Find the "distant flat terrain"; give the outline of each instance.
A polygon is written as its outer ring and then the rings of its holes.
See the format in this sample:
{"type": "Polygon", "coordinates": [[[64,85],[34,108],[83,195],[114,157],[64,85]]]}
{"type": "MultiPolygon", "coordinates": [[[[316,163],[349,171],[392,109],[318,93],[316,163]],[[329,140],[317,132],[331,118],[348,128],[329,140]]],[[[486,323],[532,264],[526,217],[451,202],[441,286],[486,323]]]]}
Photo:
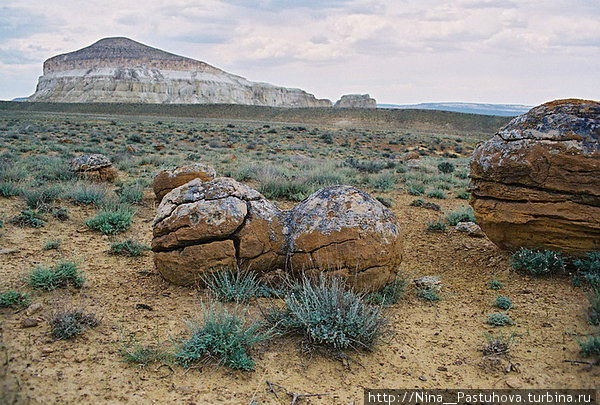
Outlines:
{"type": "Polygon", "coordinates": [[[401,129],[425,131],[441,131],[454,134],[467,132],[483,135],[491,135],[508,122],[510,118],[488,115],[481,115],[442,111],[410,109],[344,109],[322,108],[285,108],[224,104],[205,105],[197,104],[145,104],[123,103],[56,103],[0,101],[0,111],[45,112],[148,116],[206,118],[251,121],[330,125],[336,127],[374,128],[387,129],[401,129]]]}
{"type": "Polygon", "coordinates": [[[444,111],[458,112],[463,113],[489,115],[504,116],[511,117],[521,115],[529,111],[533,107],[531,106],[516,104],[495,104],[469,103],[449,102],[447,103],[425,103],[404,105],[388,104],[378,104],[378,108],[397,109],[418,109],[444,111]]]}

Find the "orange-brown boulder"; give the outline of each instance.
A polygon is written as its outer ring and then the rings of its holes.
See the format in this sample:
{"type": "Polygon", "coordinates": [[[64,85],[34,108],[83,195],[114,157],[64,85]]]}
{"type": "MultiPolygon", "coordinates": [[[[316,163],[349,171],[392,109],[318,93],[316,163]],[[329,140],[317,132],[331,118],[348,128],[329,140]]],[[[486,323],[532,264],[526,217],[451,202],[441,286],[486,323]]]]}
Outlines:
{"type": "Polygon", "coordinates": [[[188,285],[202,282],[202,278],[208,273],[226,267],[252,271],[261,274],[283,266],[285,261],[282,212],[255,190],[228,178],[217,178],[207,182],[195,179],[167,193],[159,206],[153,224],[153,237],[152,246],[156,268],[165,279],[177,284],[188,285]]]}
{"type": "Polygon", "coordinates": [[[183,166],[170,170],[163,170],[156,175],[153,182],[153,189],[157,201],[160,202],[166,194],[175,188],[185,184],[194,179],[199,179],[203,181],[210,181],[216,177],[216,170],[210,166],[200,163],[194,163],[194,164],[183,166]]]}
{"type": "Polygon", "coordinates": [[[358,290],[375,292],[394,279],[402,259],[402,237],[397,219],[392,212],[365,192],[349,186],[334,186],[321,189],[296,206],[289,214],[286,223],[288,262],[291,271],[296,274],[305,273],[309,275],[321,272],[344,278],[349,284],[358,290]]]}
{"type": "Polygon", "coordinates": [[[574,254],[600,250],[600,102],[570,99],[550,102],[534,108],[526,114],[515,118],[488,141],[476,148],[470,164],[472,197],[470,202],[475,212],[476,220],[490,240],[502,248],[514,250],[522,247],[553,250],[574,254]]]}
{"type": "Polygon", "coordinates": [[[116,180],[118,176],[116,171],[112,166],[110,159],[104,155],[100,154],[89,154],[80,156],[73,159],[70,164],[70,169],[80,178],[91,181],[98,182],[112,182],[116,180]]]}

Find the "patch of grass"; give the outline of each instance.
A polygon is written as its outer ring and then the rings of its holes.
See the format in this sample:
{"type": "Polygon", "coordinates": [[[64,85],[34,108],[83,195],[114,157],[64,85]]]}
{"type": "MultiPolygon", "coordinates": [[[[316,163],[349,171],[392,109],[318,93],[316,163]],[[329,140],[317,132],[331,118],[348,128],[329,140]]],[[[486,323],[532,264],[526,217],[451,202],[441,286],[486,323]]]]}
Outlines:
{"type": "Polygon", "coordinates": [[[423,184],[407,183],[407,191],[410,195],[419,196],[423,195],[425,192],[425,187],[423,184]]]}
{"type": "Polygon", "coordinates": [[[103,209],[93,218],[86,221],[86,225],[90,228],[98,231],[104,234],[111,235],[125,232],[131,226],[132,218],[134,213],[132,208],[128,206],[122,205],[116,207],[103,209]]]}
{"type": "Polygon", "coordinates": [[[388,306],[392,305],[396,303],[401,299],[405,292],[406,286],[406,280],[398,275],[397,278],[383,287],[380,291],[370,293],[365,296],[365,301],[370,304],[375,305],[388,306]]]}
{"type": "Polygon", "coordinates": [[[499,290],[503,287],[503,283],[502,283],[498,280],[494,278],[489,283],[489,288],[493,290],[499,290]]]}
{"type": "Polygon", "coordinates": [[[386,207],[388,208],[392,208],[394,205],[394,201],[390,198],[382,196],[377,196],[376,199],[386,207]]]}
{"type": "Polygon", "coordinates": [[[431,198],[442,199],[446,199],[447,197],[446,193],[442,190],[438,189],[435,189],[427,193],[427,196],[431,198]]]}
{"type": "Polygon", "coordinates": [[[48,241],[47,241],[42,249],[46,251],[51,250],[55,250],[60,248],[61,241],[59,240],[50,240],[48,241]]]}
{"type": "Polygon", "coordinates": [[[432,232],[443,232],[447,230],[447,227],[445,223],[441,221],[431,221],[429,222],[428,222],[426,230],[432,232]]]}
{"type": "Polygon", "coordinates": [[[2,181],[4,182],[0,182],[0,196],[3,197],[10,197],[20,195],[22,192],[21,188],[15,183],[11,181],[2,181]]]}
{"type": "Polygon", "coordinates": [[[131,204],[139,204],[142,202],[144,194],[143,193],[143,188],[138,184],[135,183],[131,184],[126,184],[121,188],[116,191],[119,197],[119,201],[122,203],[131,204]]]}
{"type": "Polygon", "coordinates": [[[55,201],[59,196],[62,192],[62,187],[55,185],[51,186],[42,186],[31,189],[23,190],[22,194],[28,207],[31,209],[43,209],[47,207],[55,201]]]}
{"type": "Polygon", "coordinates": [[[305,277],[302,282],[293,286],[284,298],[285,308],[273,308],[264,315],[268,324],[281,333],[294,333],[303,336],[310,345],[326,348],[337,351],[351,348],[356,349],[367,349],[373,346],[383,332],[386,322],[379,306],[372,306],[365,303],[360,295],[346,288],[340,280],[320,277],[318,281],[312,281],[305,277]]]}
{"type": "Polygon", "coordinates": [[[483,349],[484,356],[508,356],[510,349],[514,343],[515,335],[506,335],[498,334],[494,335],[486,332],[485,337],[487,342],[483,349]]]}
{"type": "Polygon", "coordinates": [[[510,316],[505,313],[501,312],[503,313],[494,313],[488,314],[486,321],[487,324],[494,327],[499,327],[503,326],[514,325],[514,321],[510,318],[510,316]]]}
{"type": "Polygon", "coordinates": [[[512,302],[509,297],[503,296],[499,295],[501,296],[497,296],[494,305],[500,309],[504,310],[508,310],[512,308],[513,308],[513,306],[512,302]]]}
{"type": "Polygon", "coordinates": [[[55,338],[64,340],[73,338],[78,335],[82,334],[87,328],[96,327],[99,323],[94,314],[89,313],[85,313],[79,310],[69,310],[67,311],[61,311],[54,314],[50,319],[51,333],[55,338]]]}
{"type": "Polygon", "coordinates": [[[274,179],[272,180],[268,180],[260,184],[258,191],[266,197],[274,199],[286,199],[292,201],[301,201],[310,195],[313,191],[313,187],[310,185],[296,180],[278,179],[274,179]]]}
{"type": "Polygon", "coordinates": [[[104,200],[108,192],[107,188],[105,186],[93,183],[76,183],[67,191],[68,198],[76,204],[81,205],[100,205],[104,200]]]}
{"type": "Polygon", "coordinates": [[[211,273],[203,279],[207,287],[217,300],[224,302],[231,302],[244,303],[249,301],[252,297],[256,296],[260,287],[260,283],[257,278],[256,274],[250,271],[242,271],[238,269],[224,269],[211,273]]]}
{"type": "Polygon", "coordinates": [[[80,271],[75,263],[63,261],[51,267],[45,267],[39,266],[32,270],[29,274],[28,280],[31,287],[35,289],[50,291],[60,287],[61,288],[66,287],[70,285],[76,288],[80,288],[83,286],[84,282],[83,272],[80,271]]]}
{"type": "Polygon", "coordinates": [[[220,308],[211,307],[206,310],[202,323],[192,322],[189,327],[192,336],[181,344],[175,355],[176,360],[185,367],[189,367],[193,363],[211,358],[215,358],[222,364],[233,369],[250,370],[254,368],[255,363],[249,353],[250,349],[256,344],[266,339],[267,335],[260,333],[260,323],[246,324],[244,317],[220,308]]]}
{"type": "Polygon", "coordinates": [[[573,262],[578,271],[574,276],[573,280],[575,285],[580,285],[585,282],[589,284],[593,289],[600,290],[600,252],[590,252],[583,258],[578,259],[573,262]]]}
{"type": "Polygon", "coordinates": [[[582,340],[578,342],[580,347],[580,354],[584,357],[593,357],[600,358],[600,336],[589,336],[586,340],[582,340]]]}
{"type": "Polygon", "coordinates": [[[470,193],[466,190],[462,189],[458,191],[457,191],[455,195],[456,198],[461,199],[468,200],[470,197],[470,193]]]}
{"type": "Polygon", "coordinates": [[[409,205],[411,206],[424,208],[436,211],[440,211],[441,207],[437,204],[432,202],[427,202],[421,199],[414,199],[409,205]]]}
{"type": "Polygon", "coordinates": [[[513,254],[512,259],[512,267],[516,270],[523,270],[534,276],[539,276],[552,274],[563,271],[565,267],[565,262],[562,256],[558,253],[548,250],[536,251],[523,248],[513,254]]]}
{"type": "Polygon", "coordinates": [[[447,214],[446,219],[447,223],[451,226],[456,226],[460,222],[475,222],[475,217],[473,211],[471,207],[464,207],[460,209],[447,214]]]}
{"type": "Polygon", "coordinates": [[[26,227],[39,228],[44,226],[46,222],[45,222],[40,214],[35,211],[31,210],[23,210],[20,214],[12,218],[10,221],[13,224],[20,227],[26,227]]]}
{"type": "Polygon", "coordinates": [[[376,190],[383,191],[388,191],[393,190],[396,182],[396,178],[393,174],[385,172],[369,178],[369,185],[376,190]]]}
{"type": "Polygon", "coordinates": [[[15,290],[9,290],[4,292],[0,293],[0,307],[28,307],[30,303],[29,295],[15,290]]]}
{"type": "Polygon", "coordinates": [[[150,250],[151,248],[132,239],[125,239],[124,241],[112,243],[110,248],[109,253],[115,255],[128,256],[135,257],[144,255],[146,251],[150,250]]]}
{"type": "Polygon", "coordinates": [[[454,172],[455,168],[455,167],[452,163],[448,162],[442,162],[437,165],[438,169],[441,173],[448,174],[454,172]]]}
{"type": "Polygon", "coordinates": [[[432,302],[439,301],[441,298],[436,290],[432,288],[425,288],[417,291],[417,296],[418,298],[423,300],[432,302]]]}
{"type": "Polygon", "coordinates": [[[123,357],[124,361],[145,366],[158,361],[162,361],[170,357],[161,350],[152,346],[147,346],[139,344],[131,345],[123,347],[120,351],[121,356],[123,357]]]}
{"type": "Polygon", "coordinates": [[[600,290],[596,289],[593,289],[590,296],[590,306],[588,309],[588,320],[590,324],[595,325],[600,325],[600,290]]]}

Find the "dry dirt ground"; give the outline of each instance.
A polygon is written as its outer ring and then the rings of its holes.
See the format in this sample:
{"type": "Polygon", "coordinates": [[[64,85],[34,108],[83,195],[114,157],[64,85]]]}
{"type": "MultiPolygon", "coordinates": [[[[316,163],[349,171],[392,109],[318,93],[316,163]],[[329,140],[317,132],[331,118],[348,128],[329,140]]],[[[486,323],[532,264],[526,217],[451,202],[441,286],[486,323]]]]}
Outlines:
{"type": "MultiPolygon", "coordinates": [[[[384,388],[505,388],[510,387],[599,388],[600,369],[563,362],[567,359],[578,359],[577,336],[589,333],[585,315],[587,300],[583,290],[572,287],[568,279],[533,279],[510,270],[508,256],[486,239],[473,238],[457,232],[433,233],[424,231],[424,224],[437,218],[437,212],[407,206],[412,199],[398,194],[394,211],[405,226],[405,258],[401,270],[406,276],[439,275],[443,279],[442,300],[434,305],[417,299],[411,287],[404,298],[388,310],[390,333],[371,353],[353,354],[342,360],[318,355],[306,356],[295,338],[281,338],[256,349],[257,370],[250,372],[234,371],[210,364],[187,370],[178,366],[152,365],[145,368],[124,363],[119,354],[120,345],[133,333],[141,342],[166,341],[186,334],[186,320],[196,316],[207,297],[203,291],[169,285],[154,271],[151,253],[140,259],[107,255],[110,239],[86,228],[83,221],[93,215],[93,209],[70,206],[71,221],[64,223],[55,221],[41,229],[23,229],[7,224],[2,231],[2,248],[16,249],[15,253],[0,255],[0,275],[3,287],[23,287],[23,274],[37,265],[55,262],[61,258],[78,261],[88,277],[82,290],[33,293],[33,302],[44,306],[35,316],[43,318],[57,308],[72,305],[81,306],[101,317],[101,325],[72,341],[54,341],[45,322],[34,328],[21,328],[20,323],[27,312],[1,309],[1,330],[5,357],[1,359],[22,403],[191,403],[286,404],[291,400],[281,391],[277,397],[267,390],[266,381],[282,385],[289,391],[329,394],[309,399],[312,404],[361,404],[363,387],[384,388]],[[483,323],[486,313],[495,312],[491,304],[497,293],[486,286],[494,276],[504,284],[501,293],[512,298],[515,308],[510,312],[517,325],[506,328],[505,333],[517,333],[517,340],[512,350],[514,370],[509,373],[482,361],[484,333],[493,329],[483,323]],[[60,251],[41,251],[43,244],[49,239],[61,239],[60,251]],[[139,303],[149,305],[153,310],[137,309],[139,303]]],[[[134,226],[125,234],[150,244],[153,207],[149,194],[145,205],[136,217],[134,226]]],[[[21,201],[13,199],[3,199],[0,212],[5,217],[17,215],[21,201]]],[[[442,201],[443,207],[450,209],[459,202],[442,201]]],[[[256,315],[256,305],[250,305],[250,316],[256,315]]]]}

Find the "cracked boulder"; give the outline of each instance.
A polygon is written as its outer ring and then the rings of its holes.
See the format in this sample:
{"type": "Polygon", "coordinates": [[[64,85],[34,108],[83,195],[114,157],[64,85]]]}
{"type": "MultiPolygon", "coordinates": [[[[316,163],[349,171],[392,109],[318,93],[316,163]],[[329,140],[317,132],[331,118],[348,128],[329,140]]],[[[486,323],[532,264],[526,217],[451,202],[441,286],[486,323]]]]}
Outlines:
{"type": "Polygon", "coordinates": [[[200,163],[194,163],[192,164],[178,167],[174,169],[160,171],[155,177],[153,183],[153,190],[156,197],[156,201],[160,202],[166,194],[175,188],[183,185],[194,179],[199,179],[202,181],[210,181],[216,177],[216,173],[215,169],[208,165],[200,163]]]}
{"type": "Polygon", "coordinates": [[[306,273],[310,275],[321,272],[345,278],[350,285],[359,290],[366,291],[376,291],[395,278],[402,256],[402,237],[397,220],[392,212],[365,192],[349,186],[334,186],[321,189],[296,206],[288,215],[287,228],[288,265],[294,274],[306,273]]]}
{"type": "Polygon", "coordinates": [[[80,178],[91,181],[104,182],[113,182],[117,177],[117,171],[112,167],[112,163],[109,158],[101,154],[89,154],[87,155],[82,155],[75,158],[70,162],[70,169],[80,178]]]}
{"type": "Polygon", "coordinates": [[[244,270],[249,269],[261,274],[283,266],[285,262],[283,231],[283,213],[255,190],[228,178],[217,178],[207,182],[195,179],[167,193],[159,206],[153,224],[153,235],[152,246],[156,268],[165,279],[179,285],[188,285],[202,282],[202,277],[208,273],[226,267],[232,268],[236,266],[244,270]]]}
{"type": "Polygon", "coordinates": [[[491,241],[502,248],[512,250],[524,247],[535,249],[546,249],[575,254],[600,250],[600,102],[570,99],[553,101],[534,108],[527,113],[512,120],[491,139],[478,147],[474,152],[470,166],[472,196],[470,202],[474,210],[477,222],[491,241]]]}

